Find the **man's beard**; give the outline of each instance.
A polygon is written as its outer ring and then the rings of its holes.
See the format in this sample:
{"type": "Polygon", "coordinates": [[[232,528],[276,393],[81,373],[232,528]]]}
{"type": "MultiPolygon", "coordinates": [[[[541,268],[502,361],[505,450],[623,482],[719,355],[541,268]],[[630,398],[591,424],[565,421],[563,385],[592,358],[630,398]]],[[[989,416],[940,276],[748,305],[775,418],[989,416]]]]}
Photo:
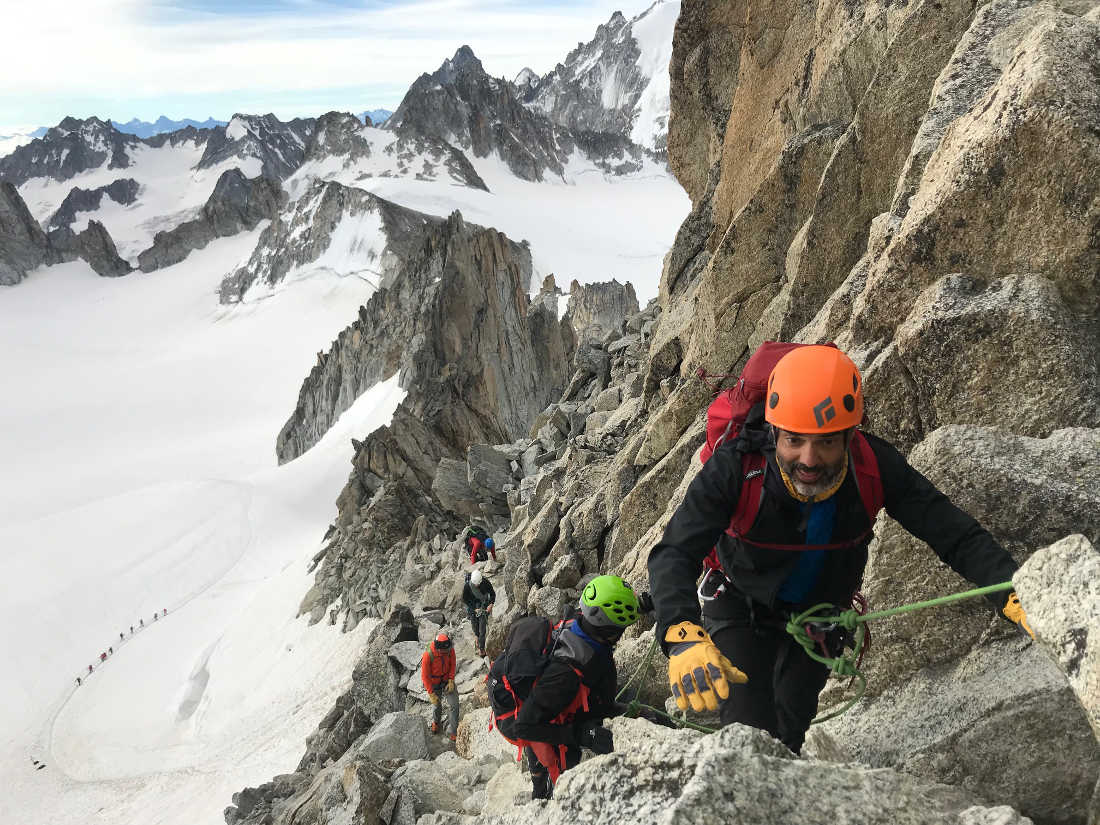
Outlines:
{"type": "Polygon", "coordinates": [[[814,498],[830,490],[846,467],[847,455],[843,455],[840,460],[833,465],[827,465],[823,464],[816,467],[810,467],[796,461],[789,464],[776,456],[777,462],[790,481],[795,490],[801,495],[810,498],[814,498]],[[820,471],[820,476],[811,485],[800,481],[797,474],[799,470],[808,471],[820,471]]]}

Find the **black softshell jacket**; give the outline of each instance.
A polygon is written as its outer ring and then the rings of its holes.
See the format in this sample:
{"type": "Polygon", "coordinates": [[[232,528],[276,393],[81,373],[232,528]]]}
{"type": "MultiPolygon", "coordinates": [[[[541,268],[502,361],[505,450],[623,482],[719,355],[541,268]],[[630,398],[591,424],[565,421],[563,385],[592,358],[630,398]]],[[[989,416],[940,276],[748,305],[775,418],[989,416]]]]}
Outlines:
{"type": "Polygon", "coordinates": [[[473,610],[486,605],[494,604],[496,595],[493,587],[491,583],[487,578],[483,578],[480,587],[477,588],[482,594],[479,598],[467,576],[464,586],[462,596],[462,600],[468,610],[473,610]]]}
{"type": "MultiPolygon", "coordinates": [[[[763,495],[756,520],[741,542],[725,533],[741,492],[743,442],[739,440],[720,446],[694,479],[659,542],[649,554],[648,569],[658,620],[658,634],[662,640],[668,627],[682,621],[701,622],[696,586],[704,558],[716,544],[724,570],[739,591],[759,603],[775,607],[777,593],[797,562],[799,552],[754,546],[752,542],[797,545],[806,543],[801,504],[788,493],[776,466],[773,444],[762,447],[767,460],[763,495]]],[[[942,560],[970,582],[983,586],[1009,580],[1017,567],[1011,557],[982,526],[956,506],[886,441],[864,433],[878,461],[887,513],[913,535],[928,543],[942,560]]],[[[825,565],[805,606],[827,601],[845,608],[861,583],[872,529],[850,464],[845,480],[837,493],[837,511],[832,543],[849,543],[848,547],[826,551],[825,565]]],[[[998,592],[990,598],[1000,607],[1007,596],[998,592]]]]}
{"type": "Polygon", "coordinates": [[[551,744],[576,745],[576,725],[581,722],[598,721],[614,715],[614,700],[616,689],[617,673],[610,647],[595,648],[567,628],[562,630],[550,663],[539,677],[517,715],[513,729],[516,737],[551,744]],[[575,698],[583,680],[589,689],[589,712],[578,712],[572,724],[551,724],[551,720],[557,717],[575,698]]]}

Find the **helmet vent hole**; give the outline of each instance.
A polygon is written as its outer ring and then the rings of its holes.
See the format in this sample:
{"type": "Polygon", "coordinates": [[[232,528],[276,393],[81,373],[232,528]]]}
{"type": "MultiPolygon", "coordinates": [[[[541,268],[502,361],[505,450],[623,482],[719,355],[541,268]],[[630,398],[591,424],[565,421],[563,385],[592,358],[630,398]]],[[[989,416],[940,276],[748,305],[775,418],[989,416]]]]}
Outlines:
{"type": "Polygon", "coordinates": [[[846,394],[843,398],[843,404],[845,408],[849,412],[853,412],[855,408],[855,398],[850,394],[846,394]]]}

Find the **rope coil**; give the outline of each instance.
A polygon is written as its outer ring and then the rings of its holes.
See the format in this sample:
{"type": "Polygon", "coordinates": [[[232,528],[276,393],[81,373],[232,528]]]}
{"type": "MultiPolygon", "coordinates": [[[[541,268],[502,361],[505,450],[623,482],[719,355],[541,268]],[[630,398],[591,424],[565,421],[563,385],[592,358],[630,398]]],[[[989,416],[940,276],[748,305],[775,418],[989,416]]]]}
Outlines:
{"type": "MultiPolygon", "coordinates": [[[[820,603],[796,615],[792,615],[786,625],[786,630],[811,658],[825,665],[836,675],[858,681],[856,695],[837,710],[813,720],[810,724],[819,724],[847,712],[865,696],[867,681],[858,667],[870,634],[867,625],[869,621],[912,612],[989,594],[1013,589],[1013,583],[1008,581],[872,613],[861,613],[855,609],[841,610],[829,603],[820,603]],[[838,657],[829,657],[818,652],[817,642],[806,628],[814,624],[835,625],[852,632],[854,636],[853,648],[850,653],[841,652],[838,657]]],[[[637,700],[636,696],[628,705],[626,716],[635,719],[640,709],[647,709],[681,727],[686,727],[706,733],[714,733],[715,729],[688,721],[685,712],[683,716],[674,716],[637,700]]],[[[656,628],[653,640],[643,660],[630,679],[614,698],[617,703],[638,680],[648,666],[657,647],[656,628]]]]}

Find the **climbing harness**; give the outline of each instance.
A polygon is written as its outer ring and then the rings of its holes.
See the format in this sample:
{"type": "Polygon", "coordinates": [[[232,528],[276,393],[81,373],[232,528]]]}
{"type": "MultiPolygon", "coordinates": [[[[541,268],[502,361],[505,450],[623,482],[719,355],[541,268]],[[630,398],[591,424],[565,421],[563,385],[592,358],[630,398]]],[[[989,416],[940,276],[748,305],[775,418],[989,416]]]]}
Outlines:
{"type": "MultiPolygon", "coordinates": [[[[833,604],[821,603],[790,617],[786,629],[811,658],[827,666],[834,673],[858,682],[857,694],[839,709],[813,720],[811,724],[818,724],[843,714],[862,698],[866,690],[866,680],[859,668],[870,639],[868,622],[993,593],[1012,590],[1014,585],[1009,581],[885,610],[867,613],[866,599],[851,609],[840,612],[833,604]],[[837,656],[830,658],[825,642],[826,634],[837,629],[848,631],[854,639],[852,652],[839,651],[837,656]]],[[[646,709],[682,728],[688,728],[712,734],[715,729],[686,720],[686,711],[679,715],[673,715],[637,700],[636,696],[628,704],[625,715],[634,719],[641,709],[646,709]]],[[[649,665],[657,646],[656,634],[644,658],[632,676],[615,697],[617,703],[632,688],[649,665]]]]}

